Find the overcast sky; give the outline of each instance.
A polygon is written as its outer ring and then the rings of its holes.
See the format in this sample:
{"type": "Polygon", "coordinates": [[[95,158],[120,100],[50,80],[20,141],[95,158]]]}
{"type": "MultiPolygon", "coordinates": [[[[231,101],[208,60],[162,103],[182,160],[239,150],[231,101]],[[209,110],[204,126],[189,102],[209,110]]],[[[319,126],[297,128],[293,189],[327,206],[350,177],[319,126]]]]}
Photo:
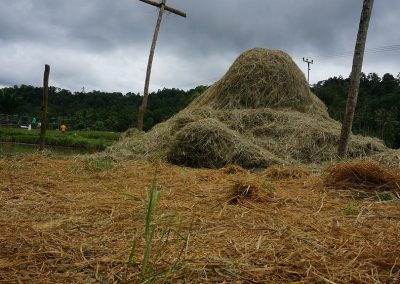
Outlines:
{"type": "MultiPolygon", "coordinates": [[[[311,67],[311,84],[332,76],[349,76],[352,58],[363,0],[168,0],[168,5],[188,13],[186,19],[168,13],[163,20],[154,60],[150,90],[175,87],[186,89],[202,84],[208,85],[219,79],[240,53],[254,47],[281,49],[290,54],[305,73],[307,65],[301,61],[303,56],[314,59],[315,63],[311,67]]],[[[127,92],[142,92],[148,55],[157,15],[157,8],[135,0],[0,0],[0,86],[27,84],[41,87],[44,64],[51,64],[50,85],[76,91],[80,89],[127,92]]],[[[381,76],[385,73],[391,73],[396,76],[400,71],[400,0],[376,0],[374,7],[367,42],[363,72],[376,72],[381,76]]]]}

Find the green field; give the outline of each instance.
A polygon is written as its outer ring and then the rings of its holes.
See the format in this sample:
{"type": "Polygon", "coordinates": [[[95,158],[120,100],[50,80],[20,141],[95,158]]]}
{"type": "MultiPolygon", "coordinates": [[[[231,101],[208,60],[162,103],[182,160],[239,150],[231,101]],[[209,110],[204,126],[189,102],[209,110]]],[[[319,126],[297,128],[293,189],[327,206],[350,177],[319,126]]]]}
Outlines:
{"type": "MultiPolygon", "coordinates": [[[[79,148],[84,149],[90,152],[103,150],[118,140],[121,133],[116,132],[96,131],[68,131],[64,134],[55,130],[48,130],[46,133],[46,145],[79,148]]],[[[37,128],[30,131],[26,129],[4,128],[0,127],[0,142],[26,143],[31,144],[38,144],[40,131],[37,128]]]]}

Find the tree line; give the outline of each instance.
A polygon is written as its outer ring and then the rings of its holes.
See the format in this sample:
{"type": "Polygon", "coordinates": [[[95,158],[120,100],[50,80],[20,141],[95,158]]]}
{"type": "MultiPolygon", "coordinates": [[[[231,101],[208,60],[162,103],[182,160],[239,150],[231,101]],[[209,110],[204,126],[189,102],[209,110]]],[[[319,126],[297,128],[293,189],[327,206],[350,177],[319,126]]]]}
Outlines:
{"type": "MultiPolygon", "coordinates": [[[[391,74],[387,73],[381,78],[375,73],[366,74],[362,73],[360,80],[360,87],[358,101],[355,113],[353,125],[353,133],[377,137],[385,141],[386,145],[395,148],[400,148],[400,73],[395,77],[391,74]]],[[[336,120],[342,121],[346,104],[348,90],[350,79],[339,76],[327,79],[319,82],[312,87],[313,92],[327,105],[330,116],[336,120]]]]}
{"type": "MultiPolygon", "coordinates": [[[[72,129],[82,129],[124,131],[136,125],[137,112],[142,100],[142,95],[133,93],[110,93],[97,91],[87,92],[71,92],[67,90],[54,87],[49,87],[49,117],[56,117],[60,123],[64,119],[72,129]]],[[[389,147],[400,148],[400,74],[395,77],[387,72],[381,79],[375,72],[368,75],[361,73],[359,97],[354,120],[353,129],[354,133],[382,138],[389,147]]],[[[205,85],[186,91],[174,88],[159,90],[150,94],[144,122],[144,129],[149,130],[156,124],[166,120],[184,108],[195,98],[207,89],[205,85]]],[[[42,97],[42,88],[23,85],[0,89],[0,113],[33,116],[39,117],[42,97]]],[[[312,91],[325,103],[332,118],[342,121],[346,104],[349,83],[349,79],[340,76],[321,81],[312,86],[312,91]]]]}
{"type": "MultiPolygon", "coordinates": [[[[124,94],[117,92],[110,93],[98,91],[86,92],[72,92],[68,90],[53,87],[49,87],[48,117],[56,118],[58,123],[65,122],[70,129],[84,129],[117,131],[121,132],[136,125],[137,117],[137,113],[142,100],[142,96],[131,92],[124,94]]],[[[150,94],[148,107],[145,114],[144,129],[148,130],[156,124],[166,120],[179,111],[187,106],[192,100],[203,92],[207,88],[204,86],[199,86],[195,88],[187,91],[173,88],[159,90],[150,94]]],[[[17,115],[22,115],[30,117],[40,117],[40,113],[42,98],[42,88],[23,85],[0,89],[0,114],[17,115]]]]}

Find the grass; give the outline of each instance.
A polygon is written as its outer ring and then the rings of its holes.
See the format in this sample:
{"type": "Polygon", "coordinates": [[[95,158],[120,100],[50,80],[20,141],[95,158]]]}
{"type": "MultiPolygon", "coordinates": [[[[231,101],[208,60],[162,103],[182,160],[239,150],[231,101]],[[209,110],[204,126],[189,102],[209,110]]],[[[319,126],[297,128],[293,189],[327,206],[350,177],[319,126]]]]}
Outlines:
{"type": "Polygon", "coordinates": [[[360,212],[359,208],[352,204],[349,205],[341,210],[340,211],[340,215],[347,216],[357,216],[360,212]]]}
{"type": "Polygon", "coordinates": [[[395,194],[391,192],[386,191],[384,192],[376,192],[377,199],[380,201],[392,201],[398,199],[395,194]]]}
{"type": "MultiPolygon", "coordinates": [[[[108,158],[91,158],[84,161],[84,169],[93,172],[100,172],[111,169],[113,166],[112,160],[108,158]]],[[[70,169],[73,171],[74,169],[75,168],[70,169]]]]}
{"type": "MultiPolygon", "coordinates": [[[[175,215],[171,214],[162,214],[156,216],[156,208],[160,200],[160,190],[158,189],[156,179],[159,164],[158,162],[154,172],[151,186],[147,194],[147,199],[145,202],[145,210],[144,231],[143,235],[144,241],[144,246],[141,253],[138,249],[140,238],[136,235],[133,241],[127,263],[127,269],[124,282],[128,281],[128,270],[132,269],[137,280],[141,283],[150,283],[156,280],[166,279],[177,270],[188,241],[189,234],[186,236],[182,235],[179,230],[171,229],[171,224],[176,223],[175,215]],[[179,246],[177,255],[174,261],[166,266],[163,260],[164,255],[163,248],[172,242],[179,246]],[[135,258],[138,253],[142,255],[141,259],[135,258]],[[164,265],[160,265],[163,261],[164,265]]],[[[83,166],[85,170],[93,172],[98,172],[110,169],[114,166],[110,159],[101,158],[85,160],[83,166]]],[[[131,194],[115,190],[107,189],[113,192],[123,196],[128,199],[135,201],[142,201],[139,197],[131,194]]],[[[68,168],[69,172],[75,174],[80,171],[80,167],[76,163],[71,163],[68,168]]]]}
{"type": "MultiPolygon", "coordinates": [[[[112,144],[119,139],[120,133],[100,131],[70,131],[63,134],[55,130],[46,130],[46,145],[80,148],[85,149],[92,152],[104,150],[108,146],[112,144]]],[[[40,132],[37,128],[30,131],[25,129],[5,128],[0,128],[0,142],[26,143],[29,144],[38,144],[40,132]]]]}
{"type": "Polygon", "coordinates": [[[135,237],[131,249],[127,264],[135,271],[137,271],[136,276],[140,283],[150,283],[159,279],[167,280],[172,273],[177,270],[178,265],[181,260],[184,250],[187,246],[188,236],[181,235],[179,231],[171,228],[171,222],[175,222],[175,216],[172,214],[162,214],[156,217],[156,208],[160,200],[160,192],[157,186],[156,179],[158,164],[153,176],[151,187],[148,191],[147,200],[145,204],[146,214],[144,226],[144,245],[141,259],[136,259],[135,255],[137,254],[139,238],[135,237]],[[164,255],[163,250],[171,241],[182,248],[176,250],[179,252],[174,261],[166,266],[161,264],[164,255]]]}

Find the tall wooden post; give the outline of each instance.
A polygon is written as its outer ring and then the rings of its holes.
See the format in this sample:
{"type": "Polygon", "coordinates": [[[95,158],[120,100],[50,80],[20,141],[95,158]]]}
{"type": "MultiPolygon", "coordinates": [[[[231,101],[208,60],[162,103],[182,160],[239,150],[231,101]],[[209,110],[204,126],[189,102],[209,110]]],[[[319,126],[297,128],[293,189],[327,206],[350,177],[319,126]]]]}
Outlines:
{"type": "Polygon", "coordinates": [[[345,158],[347,155],[350,136],[353,122],[354,114],[357,102],[358,95],[360,82],[360,78],[362,67],[366,41],[370,19],[372,11],[374,0],[364,0],[363,5],[359,26],[357,38],[353,60],[352,71],[350,77],[350,82],[347,101],[345,113],[342,126],[338,149],[338,156],[341,158],[345,158]]]}
{"type": "Polygon", "coordinates": [[[144,116],[147,106],[148,98],[149,87],[151,72],[155,49],[158,36],[159,32],[164,11],[168,11],[183,17],[186,17],[186,14],[180,11],[170,7],[166,5],[166,0],[161,0],[161,3],[154,2],[150,0],[139,0],[143,2],[159,8],[159,12],[154,34],[150,50],[146,74],[144,90],[143,98],[141,106],[139,108],[137,120],[137,129],[141,131],[143,130],[143,126],[144,116]]]}
{"type": "Polygon", "coordinates": [[[307,80],[307,81],[309,85],[310,72],[311,68],[310,70],[310,64],[313,64],[313,60],[310,61],[308,58],[306,60],[303,56],[303,62],[306,62],[308,67],[307,80]]]}
{"type": "Polygon", "coordinates": [[[47,121],[48,100],[48,86],[50,70],[50,66],[46,64],[45,67],[43,83],[43,95],[41,111],[41,127],[40,132],[39,147],[39,151],[43,151],[44,150],[47,121]]]}

